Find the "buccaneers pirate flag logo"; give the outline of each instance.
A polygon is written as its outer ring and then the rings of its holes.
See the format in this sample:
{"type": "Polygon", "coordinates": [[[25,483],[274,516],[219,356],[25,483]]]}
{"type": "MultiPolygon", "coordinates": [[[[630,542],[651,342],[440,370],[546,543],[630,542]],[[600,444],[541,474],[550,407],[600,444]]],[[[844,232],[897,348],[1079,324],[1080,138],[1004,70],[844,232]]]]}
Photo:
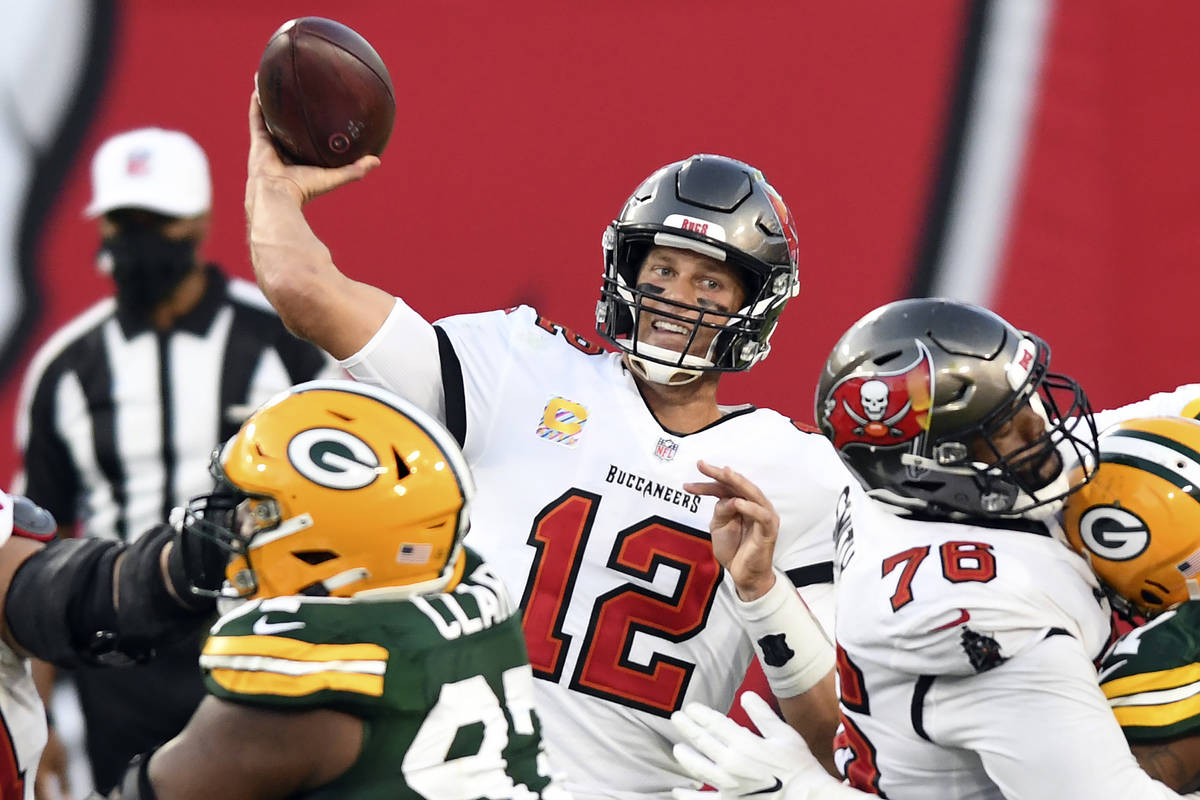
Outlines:
{"type": "Polygon", "coordinates": [[[897,371],[851,375],[834,385],[825,400],[824,411],[827,422],[834,432],[833,446],[839,451],[848,444],[857,443],[887,447],[913,442],[928,430],[933,384],[930,354],[919,340],[917,358],[897,371]]]}

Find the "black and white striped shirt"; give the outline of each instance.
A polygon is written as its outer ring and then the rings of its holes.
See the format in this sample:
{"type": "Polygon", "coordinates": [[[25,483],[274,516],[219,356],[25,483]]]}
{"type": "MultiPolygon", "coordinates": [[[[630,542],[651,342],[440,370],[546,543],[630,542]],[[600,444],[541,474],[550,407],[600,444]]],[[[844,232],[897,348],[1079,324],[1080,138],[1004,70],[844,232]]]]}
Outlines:
{"type": "Polygon", "coordinates": [[[208,464],[213,448],[233,435],[256,406],[297,382],[342,375],[333,362],[318,349],[290,334],[253,283],[225,277],[215,266],[209,266],[207,291],[199,304],[163,333],[120,315],[112,298],[100,302],[58,330],[35,356],[22,387],[15,437],[24,454],[24,473],[17,478],[18,489],[54,513],[61,526],[81,522],[84,535],[127,539],[166,519],[171,508],[212,489],[208,464]]]}

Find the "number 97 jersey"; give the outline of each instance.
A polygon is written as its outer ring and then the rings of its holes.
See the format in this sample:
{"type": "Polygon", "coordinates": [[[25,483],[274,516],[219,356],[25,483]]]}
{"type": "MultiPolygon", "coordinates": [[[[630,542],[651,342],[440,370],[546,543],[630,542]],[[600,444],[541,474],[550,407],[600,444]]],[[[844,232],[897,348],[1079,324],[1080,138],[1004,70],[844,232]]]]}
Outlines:
{"type": "Polygon", "coordinates": [[[708,480],[696,469],[697,460],[732,467],[759,485],[782,518],[774,565],[789,576],[829,631],[831,604],[833,511],[849,475],[824,437],[800,429],[780,413],[752,407],[725,408],[722,419],[688,436],[666,430],[653,416],[618,354],[603,352],[572,332],[522,308],[449,318],[438,323],[448,427],[459,434],[478,486],[467,540],[500,575],[519,602],[549,754],[575,797],[667,797],[671,787],[693,784],[670,754],[676,737],[668,716],[689,700],[728,710],[755,652],[733,609],[731,586],[714,557],[708,528],[715,500],[686,492],[684,483],[708,480]]]}
{"type": "Polygon", "coordinates": [[[479,797],[570,800],[550,774],[541,744],[539,719],[533,709],[532,682],[514,605],[500,582],[469,550],[464,578],[452,592],[417,596],[404,600],[280,597],[252,602],[224,616],[214,627],[200,658],[209,694],[231,702],[282,709],[328,708],[360,717],[364,724],[363,748],[354,764],[340,777],[304,797],[405,800],[472,800],[479,797]]]}

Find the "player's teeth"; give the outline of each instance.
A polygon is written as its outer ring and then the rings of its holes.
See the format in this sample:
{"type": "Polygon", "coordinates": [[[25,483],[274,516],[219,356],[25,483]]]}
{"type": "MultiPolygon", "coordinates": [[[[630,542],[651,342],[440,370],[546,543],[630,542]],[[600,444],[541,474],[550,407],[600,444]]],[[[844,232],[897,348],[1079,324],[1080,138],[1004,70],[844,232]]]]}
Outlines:
{"type": "Polygon", "coordinates": [[[687,334],[687,329],[683,326],[666,322],[656,321],[653,326],[658,329],[676,333],[687,334]]]}

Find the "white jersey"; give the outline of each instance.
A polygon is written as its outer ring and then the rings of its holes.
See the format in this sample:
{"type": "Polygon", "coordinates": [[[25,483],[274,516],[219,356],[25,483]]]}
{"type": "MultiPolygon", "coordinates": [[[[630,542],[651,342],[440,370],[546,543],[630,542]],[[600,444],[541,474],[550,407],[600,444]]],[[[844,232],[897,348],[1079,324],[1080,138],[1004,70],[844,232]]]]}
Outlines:
{"type": "MultiPolygon", "coordinates": [[[[18,654],[4,641],[0,639],[0,799],[5,800],[33,800],[36,770],[48,738],[48,731],[44,707],[33,680],[29,661],[18,654]]],[[[13,533],[13,504],[4,492],[0,490],[0,548],[9,542],[13,533]]],[[[0,614],[4,604],[0,601],[0,614]]]]}
{"type": "Polygon", "coordinates": [[[1140,417],[1163,416],[1183,416],[1200,420],[1200,384],[1184,384],[1171,391],[1156,393],[1141,401],[1111,409],[1096,412],[1094,416],[1098,433],[1120,422],[1140,417]]]}
{"type": "MultiPolygon", "coordinates": [[[[740,406],[700,432],[684,435],[665,430],[649,411],[619,354],[605,352],[542,318],[529,306],[510,310],[454,317],[438,322],[445,406],[436,409],[462,442],[478,488],[467,542],[499,573],[520,603],[546,743],[575,797],[667,797],[670,787],[694,785],[670,755],[676,736],[667,718],[687,701],[727,710],[754,654],[735,612],[732,586],[713,556],[708,530],[714,499],[686,493],[684,482],[707,480],[696,468],[697,459],[733,467],[755,482],[772,501],[782,520],[774,563],[790,576],[827,630],[831,629],[832,532],[836,499],[851,478],[826,440],[770,410],[740,406]]],[[[371,361],[402,344],[375,341],[345,364],[353,375],[378,380],[388,369],[371,361]]],[[[387,387],[415,401],[430,394],[399,379],[387,387]]],[[[384,325],[383,336],[408,336],[401,325],[384,325]]]]}
{"type": "Polygon", "coordinates": [[[838,524],[838,676],[842,721],[835,743],[837,764],[853,787],[896,800],[923,800],[1175,797],[1138,768],[1098,685],[1094,665],[1112,639],[1111,612],[1092,572],[1049,528],[1029,521],[965,524],[898,516],[854,485],[844,498],[838,524]]]}
{"type": "Polygon", "coordinates": [[[36,769],[48,737],[48,732],[44,708],[33,681],[28,660],[19,656],[5,643],[0,640],[0,747],[0,798],[7,800],[33,800],[36,769]]]}

